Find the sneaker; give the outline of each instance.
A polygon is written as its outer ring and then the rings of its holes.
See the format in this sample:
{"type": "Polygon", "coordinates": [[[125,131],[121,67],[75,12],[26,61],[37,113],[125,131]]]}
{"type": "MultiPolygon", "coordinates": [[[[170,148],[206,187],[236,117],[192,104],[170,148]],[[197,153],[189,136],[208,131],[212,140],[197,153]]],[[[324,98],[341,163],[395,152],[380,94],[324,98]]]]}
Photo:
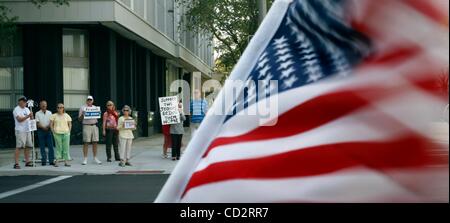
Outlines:
{"type": "Polygon", "coordinates": [[[94,161],[99,165],[103,164],[102,163],[97,157],[94,157],[94,161]]]}
{"type": "Polygon", "coordinates": [[[107,162],[112,162],[111,159],[107,159],[107,162]]]}
{"type": "Polygon", "coordinates": [[[82,163],[82,165],[87,165],[87,158],[85,158],[82,163]]]}
{"type": "Polygon", "coordinates": [[[122,160],[119,164],[120,167],[125,167],[124,161],[123,163],[122,160]]]}
{"type": "Polygon", "coordinates": [[[131,166],[133,165],[129,162],[126,162],[125,165],[127,166],[131,166]]]}
{"type": "Polygon", "coordinates": [[[21,169],[19,164],[16,164],[12,167],[15,169],[21,169]]]}
{"type": "Polygon", "coordinates": [[[165,159],[169,158],[168,157],[168,155],[166,154],[162,154],[162,158],[165,159]]]}

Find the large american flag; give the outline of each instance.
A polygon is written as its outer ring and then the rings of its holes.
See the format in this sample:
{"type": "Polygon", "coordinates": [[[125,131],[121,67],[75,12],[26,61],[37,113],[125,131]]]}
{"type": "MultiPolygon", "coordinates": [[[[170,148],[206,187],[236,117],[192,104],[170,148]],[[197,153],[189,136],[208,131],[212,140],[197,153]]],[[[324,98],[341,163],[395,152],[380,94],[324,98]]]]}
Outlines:
{"type": "Polygon", "coordinates": [[[444,0],[277,0],[230,76],[230,80],[253,81],[263,80],[263,90],[267,97],[259,98],[257,86],[241,89],[242,100],[236,100],[228,106],[223,96],[232,91],[231,82],[227,82],[155,202],[401,202],[448,201],[448,145],[442,147],[432,141],[428,127],[448,99],[441,97],[435,85],[436,78],[448,65],[448,1],[444,0]],[[247,111],[274,97],[278,98],[277,116],[272,125],[261,125],[259,115],[245,115],[247,111]],[[279,80],[278,86],[272,86],[268,80],[279,80]],[[218,115],[215,111],[224,110],[230,114],[218,115]]]}

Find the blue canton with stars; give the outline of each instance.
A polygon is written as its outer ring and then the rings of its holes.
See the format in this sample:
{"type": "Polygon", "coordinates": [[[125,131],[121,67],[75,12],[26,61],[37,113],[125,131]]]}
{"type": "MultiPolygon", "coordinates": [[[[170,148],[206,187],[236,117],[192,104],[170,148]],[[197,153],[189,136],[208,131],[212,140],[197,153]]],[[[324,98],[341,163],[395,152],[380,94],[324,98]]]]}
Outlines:
{"type": "Polygon", "coordinates": [[[371,52],[369,39],[351,28],[345,20],[345,0],[297,0],[292,2],[273,38],[260,56],[255,66],[246,79],[254,81],[255,85],[248,85],[241,94],[242,100],[237,100],[234,104],[231,114],[227,116],[225,123],[238,112],[238,108],[245,108],[259,100],[257,92],[261,91],[269,97],[276,88],[280,94],[285,91],[315,82],[332,75],[347,76],[353,67],[371,52]],[[278,80],[278,87],[272,86],[269,80],[278,80]],[[262,81],[264,89],[258,89],[258,81],[262,81]]]}

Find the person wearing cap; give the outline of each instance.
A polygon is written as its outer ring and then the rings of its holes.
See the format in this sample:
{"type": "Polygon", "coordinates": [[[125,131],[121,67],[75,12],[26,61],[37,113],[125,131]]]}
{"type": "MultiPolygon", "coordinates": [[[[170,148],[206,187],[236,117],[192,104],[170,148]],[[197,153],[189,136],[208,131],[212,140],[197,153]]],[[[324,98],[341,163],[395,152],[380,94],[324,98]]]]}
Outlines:
{"type": "Polygon", "coordinates": [[[36,118],[37,126],[37,133],[39,141],[39,145],[41,154],[41,162],[42,166],[46,166],[47,162],[47,156],[50,165],[54,165],[54,150],[52,133],[50,127],[50,117],[52,116],[52,112],[47,109],[47,103],[44,99],[40,103],[40,110],[35,114],[36,118]],[[48,157],[45,149],[47,145],[48,149],[48,157]]]}
{"type": "Polygon", "coordinates": [[[15,135],[16,139],[15,160],[14,169],[20,169],[19,160],[20,153],[20,149],[24,149],[24,154],[27,167],[31,167],[34,165],[30,162],[29,157],[29,149],[33,147],[32,137],[31,132],[29,129],[29,122],[33,117],[33,113],[26,107],[27,101],[26,97],[23,96],[18,99],[18,104],[13,111],[13,116],[15,123],[15,135]]]}
{"type": "Polygon", "coordinates": [[[92,96],[88,96],[86,100],[86,104],[81,107],[79,111],[79,119],[82,123],[83,127],[82,126],[83,142],[83,154],[84,158],[82,164],[82,165],[86,165],[87,163],[88,149],[89,144],[93,144],[92,145],[94,160],[98,165],[102,164],[100,160],[97,157],[97,144],[99,140],[99,130],[97,125],[98,121],[97,119],[84,119],[85,113],[86,108],[92,108],[96,106],[92,103],[94,103],[94,99],[92,96]]]}
{"type": "Polygon", "coordinates": [[[133,129],[125,128],[125,121],[129,121],[134,119],[131,116],[131,108],[127,105],[125,105],[122,110],[123,116],[120,117],[118,121],[119,139],[120,147],[119,147],[121,162],[120,160],[119,166],[123,167],[126,166],[132,166],[130,162],[131,156],[132,143],[134,136],[132,131],[136,129],[135,128],[133,129]]]}

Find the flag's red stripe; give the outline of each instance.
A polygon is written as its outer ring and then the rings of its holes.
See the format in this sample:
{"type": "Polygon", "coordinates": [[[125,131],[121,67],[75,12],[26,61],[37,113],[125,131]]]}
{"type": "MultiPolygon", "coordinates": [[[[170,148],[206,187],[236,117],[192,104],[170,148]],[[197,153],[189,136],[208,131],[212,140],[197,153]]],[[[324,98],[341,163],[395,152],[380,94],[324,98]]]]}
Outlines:
{"type": "Polygon", "coordinates": [[[380,66],[389,66],[391,67],[405,62],[409,60],[413,57],[418,55],[418,54],[423,52],[423,51],[420,47],[416,46],[409,45],[407,46],[401,46],[395,49],[393,49],[388,52],[377,52],[377,54],[374,54],[365,59],[364,62],[359,65],[358,68],[359,69],[369,66],[375,66],[373,65],[380,66]]]}
{"type": "Polygon", "coordinates": [[[383,170],[391,168],[414,167],[418,167],[429,164],[448,163],[448,157],[433,157],[428,153],[432,146],[427,140],[412,134],[407,137],[387,142],[353,142],[325,145],[302,149],[266,157],[251,159],[226,161],[212,164],[206,168],[193,174],[185,190],[184,194],[191,189],[201,185],[228,180],[239,179],[271,179],[297,177],[318,175],[328,173],[355,166],[364,166],[378,170],[383,170]]]}
{"type": "MultiPolygon", "coordinates": [[[[436,23],[448,25],[448,20],[447,22],[448,15],[443,14],[444,10],[439,10],[436,5],[432,4],[429,0],[405,0],[405,2],[423,14],[436,22],[436,23]]],[[[445,0],[443,1],[447,1],[449,0],[445,0]]]]}

